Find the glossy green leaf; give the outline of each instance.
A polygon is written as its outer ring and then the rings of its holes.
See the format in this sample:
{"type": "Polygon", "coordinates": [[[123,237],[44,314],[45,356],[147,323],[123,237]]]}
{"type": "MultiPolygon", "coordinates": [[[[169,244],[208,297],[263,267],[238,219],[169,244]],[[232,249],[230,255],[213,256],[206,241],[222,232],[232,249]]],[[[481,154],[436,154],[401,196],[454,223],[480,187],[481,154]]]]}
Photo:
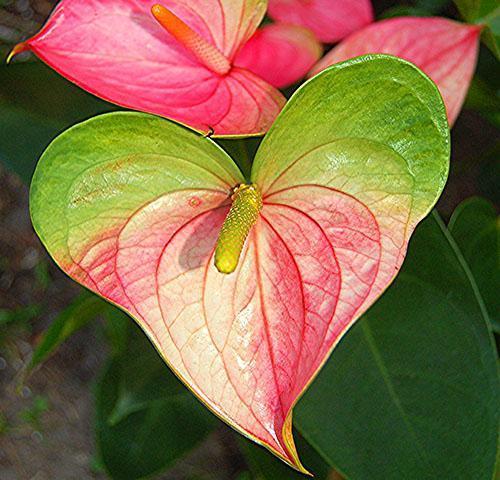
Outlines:
{"type": "Polygon", "coordinates": [[[420,480],[425,479],[492,480],[497,446],[499,386],[495,352],[487,322],[487,315],[473,279],[452,238],[438,215],[435,213],[418,227],[410,244],[409,252],[401,272],[394,284],[345,337],[314,384],[299,404],[296,411],[296,425],[312,446],[351,480],[420,480]]]}
{"type": "Polygon", "coordinates": [[[165,367],[163,362],[141,331],[134,327],[129,340],[127,350],[120,355],[113,357],[98,384],[96,394],[96,426],[97,446],[101,463],[112,478],[118,480],[132,480],[151,475],[164,469],[194,447],[207,435],[216,424],[216,420],[180,383],[165,367]]]}
{"type": "Polygon", "coordinates": [[[41,364],[55,352],[60,345],[74,333],[89,323],[97,318],[97,316],[110,307],[107,303],[97,296],[88,292],[84,291],[67,307],[58,315],[44,333],[35,348],[30,362],[28,366],[29,371],[41,364]]]}
{"type": "Polygon", "coordinates": [[[484,199],[478,198],[471,198],[461,203],[454,212],[450,220],[448,227],[465,261],[470,269],[479,292],[484,301],[493,326],[496,332],[500,333],[500,221],[493,204],[484,199]]]}
{"type": "Polygon", "coordinates": [[[477,76],[472,82],[465,103],[464,108],[474,109],[479,111],[484,116],[494,125],[498,128],[500,128],[500,93],[496,91],[483,80],[477,76]]]}
{"type": "Polygon", "coordinates": [[[468,23],[473,23],[480,24],[485,26],[482,37],[483,40],[496,56],[500,60],[500,5],[498,0],[454,0],[455,3],[460,13],[468,23]]]}
{"type": "Polygon", "coordinates": [[[19,64],[0,65],[0,130],[2,134],[0,145],[0,161],[22,178],[25,182],[29,182],[36,164],[36,159],[55,136],[76,122],[81,121],[98,113],[116,109],[116,108],[86,93],[61,77],[40,62],[32,62],[19,64]]]}
{"type": "Polygon", "coordinates": [[[453,0],[462,16],[469,22],[473,23],[477,23],[493,17],[499,14],[500,7],[497,0],[453,0]]]}

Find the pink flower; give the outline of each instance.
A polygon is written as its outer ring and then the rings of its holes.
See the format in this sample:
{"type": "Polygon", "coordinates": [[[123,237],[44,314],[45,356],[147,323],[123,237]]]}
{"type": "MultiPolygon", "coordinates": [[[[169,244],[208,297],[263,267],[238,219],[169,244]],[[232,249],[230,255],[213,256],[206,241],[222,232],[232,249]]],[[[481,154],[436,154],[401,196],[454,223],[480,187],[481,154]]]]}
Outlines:
{"type": "Polygon", "coordinates": [[[165,0],[165,7],[150,0],[90,0],[83,2],[75,0],[62,0],[43,29],[34,37],[15,47],[10,56],[29,49],[62,75],[93,94],[118,105],[167,117],[202,132],[211,132],[219,136],[258,135],[267,131],[284,104],[286,99],[275,87],[285,86],[303,77],[319,58],[322,48],[308,30],[288,25],[274,25],[265,27],[253,36],[266,11],[267,2],[259,0],[209,0],[205,1],[165,0]]]}

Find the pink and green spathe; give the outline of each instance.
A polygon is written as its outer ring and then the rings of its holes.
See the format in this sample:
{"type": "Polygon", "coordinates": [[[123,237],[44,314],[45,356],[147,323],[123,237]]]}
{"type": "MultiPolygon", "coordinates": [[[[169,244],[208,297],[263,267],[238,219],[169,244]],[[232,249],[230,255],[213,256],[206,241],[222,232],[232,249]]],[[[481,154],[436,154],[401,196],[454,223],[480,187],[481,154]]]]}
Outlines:
{"type": "Polygon", "coordinates": [[[138,322],[169,366],[204,404],[235,429],[265,447],[294,468],[303,471],[292,437],[293,407],[344,334],[390,284],[401,267],[413,228],[433,207],[447,180],[449,154],[449,133],[444,106],[435,85],[413,65],[389,56],[367,56],[330,67],[301,87],[283,109],[260,145],[248,181],[230,157],[212,140],[159,117],[129,111],[100,116],[69,129],[48,146],[37,167],[31,187],[30,206],[34,228],[58,265],[72,278],[130,314],[138,322]]]}

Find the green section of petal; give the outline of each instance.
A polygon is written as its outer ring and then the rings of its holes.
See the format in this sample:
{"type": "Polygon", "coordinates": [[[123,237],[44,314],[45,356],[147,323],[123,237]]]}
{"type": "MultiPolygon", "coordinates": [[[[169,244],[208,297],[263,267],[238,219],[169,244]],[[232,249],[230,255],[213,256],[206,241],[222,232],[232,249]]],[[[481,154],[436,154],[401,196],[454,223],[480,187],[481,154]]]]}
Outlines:
{"type": "Polygon", "coordinates": [[[178,125],[157,117],[138,113],[120,112],[99,116],[73,127],[58,137],[47,149],[41,158],[33,178],[30,196],[30,208],[34,227],[49,251],[57,257],[58,263],[72,263],[67,246],[69,241],[78,250],[76,243],[94,241],[118,225],[142,206],[170,192],[188,189],[211,189],[229,193],[230,189],[244,180],[239,170],[227,154],[212,141],[178,125]],[[72,225],[72,238],[68,238],[67,226],[72,225]],[[78,232],[78,225],[84,226],[84,230],[78,232]]]}
{"type": "Polygon", "coordinates": [[[412,211],[408,223],[414,223],[426,215],[441,193],[447,179],[449,158],[449,131],[442,99],[434,83],[411,63],[386,55],[367,55],[330,67],[302,86],[293,96],[276,121],[258,150],[252,173],[252,181],[258,184],[264,195],[295,185],[310,184],[330,186],[359,197],[361,191],[368,206],[377,195],[381,201],[385,193],[412,197],[410,206],[406,200],[399,206],[412,211]]]}

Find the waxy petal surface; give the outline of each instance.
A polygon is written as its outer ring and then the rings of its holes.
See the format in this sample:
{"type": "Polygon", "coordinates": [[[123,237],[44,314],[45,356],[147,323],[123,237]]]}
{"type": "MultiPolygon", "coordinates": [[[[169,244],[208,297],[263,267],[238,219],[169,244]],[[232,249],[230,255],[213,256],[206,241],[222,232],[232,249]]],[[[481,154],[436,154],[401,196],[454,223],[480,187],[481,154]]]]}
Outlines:
{"type": "Polygon", "coordinates": [[[476,67],[479,44],[480,27],[460,23],[442,18],[401,17],[377,22],[351,35],[321,59],[311,72],[311,76],[331,65],[354,57],[371,53],[382,53],[394,55],[412,62],[420,68],[438,85],[446,106],[450,125],[453,125],[461,109],[476,67]]]}
{"type": "Polygon", "coordinates": [[[402,261],[412,230],[435,202],[446,180],[449,152],[449,135],[444,106],[434,84],[411,64],[392,57],[374,55],[332,67],[297,90],[260,146],[251,175],[262,195],[263,207],[246,241],[236,270],[230,275],[221,274],[213,264],[217,238],[229,209],[231,189],[245,180],[230,158],[213,142],[169,121],[138,113],[119,113],[96,117],[65,132],[48,147],[35,172],[30,198],[33,226],[58,265],[80,283],[127,311],[142,327],[170,367],[209,408],[237,430],[261,444],[297,470],[304,472],[294,445],[292,431],[293,407],[345,332],[393,280],[402,261]]]}
{"type": "Polygon", "coordinates": [[[284,88],[291,85],[305,77],[314,64],[319,60],[322,52],[322,47],[310,31],[301,27],[289,24],[269,24],[258,30],[254,35],[241,49],[234,61],[235,65],[248,69],[275,87],[284,88]]]}
{"type": "MultiPolygon", "coordinates": [[[[271,208],[270,223],[277,226],[285,215],[296,228],[287,227],[280,232],[290,245],[296,245],[302,254],[295,262],[300,275],[304,297],[307,301],[301,348],[287,352],[288,358],[300,358],[294,379],[291,408],[348,328],[375,301],[394,279],[404,259],[409,239],[416,225],[429,211],[444,187],[448,173],[449,141],[445,110],[435,86],[411,64],[389,57],[359,58],[335,66],[318,75],[294,94],[263,141],[257,153],[252,172],[252,181],[260,186],[264,204],[263,217],[271,208]],[[302,227],[314,224],[324,239],[322,243],[310,233],[313,229],[301,231],[302,227]],[[326,250],[336,261],[328,267],[317,254],[326,250]],[[316,253],[310,254],[304,246],[309,241],[315,245],[316,253]],[[398,64],[397,75],[391,70],[390,64],[398,64]]],[[[292,433],[284,420],[285,438],[292,433]]],[[[295,323],[291,317],[287,325],[295,323]]]]}
{"type": "MultiPolygon", "coordinates": [[[[284,103],[284,98],[275,88],[246,70],[234,68],[224,75],[213,72],[159,24],[152,15],[151,8],[157,2],[150,0],[91,0],[84,2],[73,0],[63,0],[58,5],[42,31],[24,44],[58,72],[84,89],[111,102],[130,108],[167,117],[202,132],[213,131],[215,135],[224,136],[261,134],[268,129],[284,103]]],[[[251,37],[264,15],[266,2],[259,0],[211,0],[207,1],[167,0],[162,3],[211,45],[215,45],[231,61],[244,42],[251,37]]]]}
{"type": "Polygon", "coordinates": [[[344,38],[351,33],[367,25],[373,21],[373,12],[370,0],[269,0],[268,15],[277,21],[303,26],[314,32],[318,39],[325,43],[334,43],[344,38]]]}

